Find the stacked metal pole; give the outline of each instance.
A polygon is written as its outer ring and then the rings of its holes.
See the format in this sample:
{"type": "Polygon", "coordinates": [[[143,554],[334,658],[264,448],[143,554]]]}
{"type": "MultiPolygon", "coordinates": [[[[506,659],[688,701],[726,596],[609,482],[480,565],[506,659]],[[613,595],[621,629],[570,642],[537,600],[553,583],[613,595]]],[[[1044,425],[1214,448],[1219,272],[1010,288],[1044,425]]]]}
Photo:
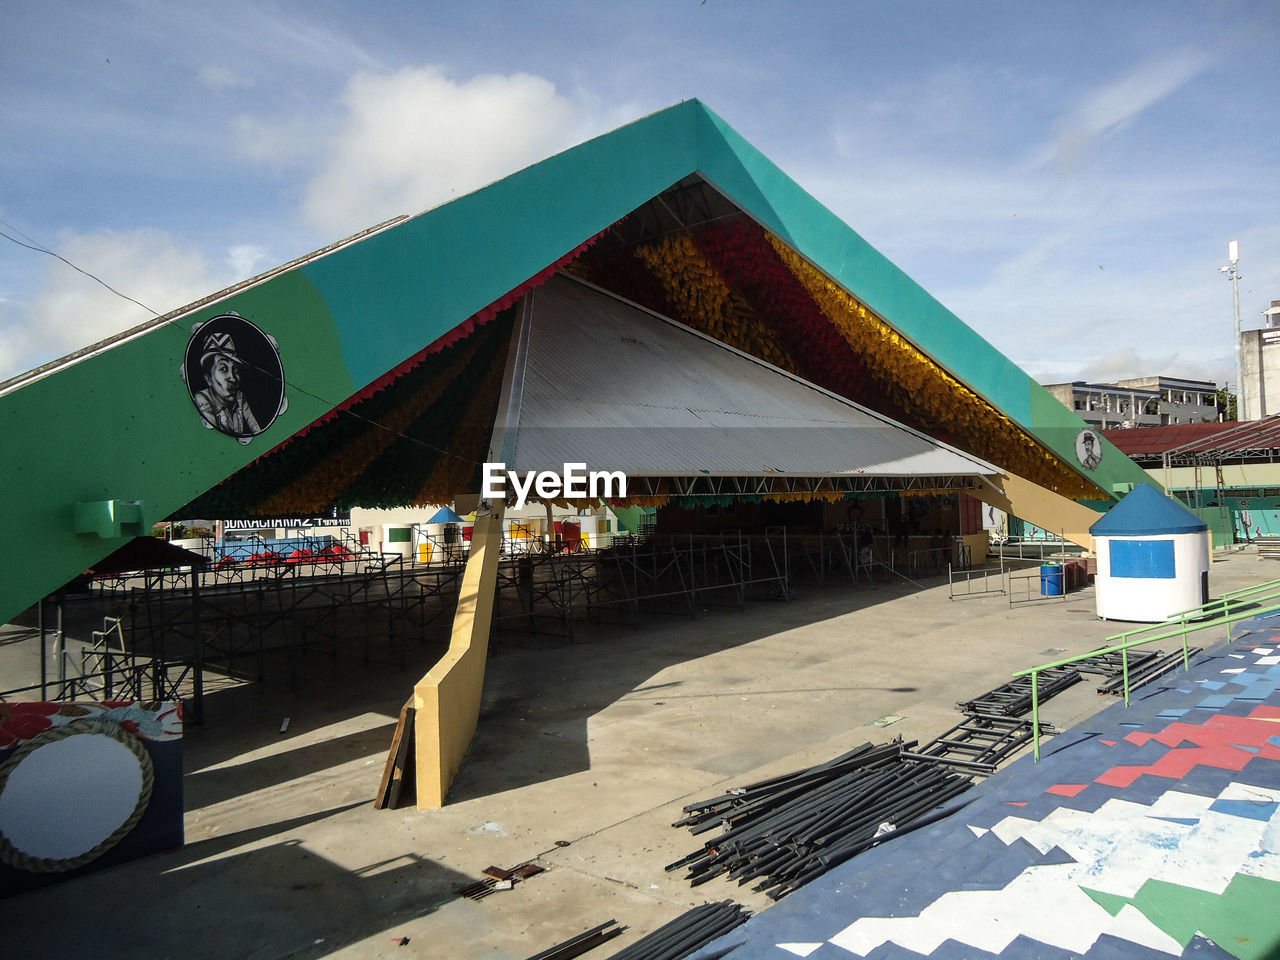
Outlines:
{"type": "Polygon", "coordinates": [[[619,925],[612,919],[526,959],[529,960],[572,960],[621,933],[627,928],[619,925]]]}
{"type": "Polygon", "coordinates": [[[751,916],[751,912],[731,900],[697,906],[613,955],[612,960],[680,960],[744,923],[751,916]]]}
{"type": "MultiPolygon", "coordinates": [[[[1132,691],[1174,670],[1186,660],[1203,652],[1201,647],[1189,647],[1185,655],[1181,650],[1166,654],[1162,651],[1146,651],[1144,657],[1130,654],[1128,668],[1128,689],[1132,691]]],[[[1122,666],[1117,662],[1115,665],[1108,664],[1108,669],[1090,670],[1098,673],[1105,678],[1097,688],[1098,693],[1124,696],[1125,678],[1122,666]]]]}
{"type": "Polygon", "coordinates": [[[902,758],[903,748],[917,745],[897,742],[874,747],[869,743],[828,763],[764,781],[685,808],[687,816],[676,824],[702,832],[723,825],[724,832],[704,844],[703,848],[666,867],[669,871],[687,867],[690,883],[697,885],[722,876],[744,884],[757,880],[757,888],[777,900],[878,842],[881,837],[908,824],[965,791],[972,779],[938,765],[913,763],[902,758]]]}
{"type": "MultiPolygon", "coordinates": [[[[961,712],[971,715],[999,715],[1017,718],[1031,710],[1031,677],[1016,677],[1008,682],[968,701],[956,704],[961,712]]],[[[1038,699],[1042,703],[1081,680],[1080,672],[1076,669],[1066,667],[1045,669],[1039,673],[1037,692],[1038,699]]]]}

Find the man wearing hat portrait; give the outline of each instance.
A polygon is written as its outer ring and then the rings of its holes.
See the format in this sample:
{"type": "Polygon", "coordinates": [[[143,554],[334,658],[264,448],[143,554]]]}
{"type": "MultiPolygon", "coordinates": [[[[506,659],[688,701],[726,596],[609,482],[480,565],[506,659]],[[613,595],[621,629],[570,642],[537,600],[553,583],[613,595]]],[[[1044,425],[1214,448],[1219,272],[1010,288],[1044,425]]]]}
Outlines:
{"type": "Polygon", "coordinates": [[[236,346],[229,332],[214,332],[205,336],[199,365],[207,388],[193,392],[192,397],[207,426],[235,437],[244,438],[257,435],[261,429],[242,391],[241,374],[243,364],[236,351],[236,346]]]}

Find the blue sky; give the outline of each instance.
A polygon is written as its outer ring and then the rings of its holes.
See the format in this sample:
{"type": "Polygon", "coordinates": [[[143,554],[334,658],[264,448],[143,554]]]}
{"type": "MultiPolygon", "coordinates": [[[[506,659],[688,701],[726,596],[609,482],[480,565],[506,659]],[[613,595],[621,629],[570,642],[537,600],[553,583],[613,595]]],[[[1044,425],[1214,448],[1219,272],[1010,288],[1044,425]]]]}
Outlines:
{"type": "MultiPolygon", "coordinates": [[[[1234,381],[1231,290],[1220,273],[1230,240],[1240,240],[1243,326],[1252,327],[1280,289],[1280,9],[1276,2],[1039,2],[671,0],[667,2],[247,2],[2,0],[0,9],[0,231],[56,252],[161,314],[394,215],[419,212],[592,136],[689,97],[699,98],[975,329],[1041,382],[1166,374],[1234,381]]],[[[0,380],[149,319],[152,315],[48,256],[0,239],[0,380]]]]}

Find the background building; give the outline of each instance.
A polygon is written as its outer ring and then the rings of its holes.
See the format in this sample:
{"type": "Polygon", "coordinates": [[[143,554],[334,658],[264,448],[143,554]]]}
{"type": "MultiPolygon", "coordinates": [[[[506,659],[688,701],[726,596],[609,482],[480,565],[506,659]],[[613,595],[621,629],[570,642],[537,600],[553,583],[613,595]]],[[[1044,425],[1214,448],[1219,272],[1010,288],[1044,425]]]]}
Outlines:
{"type": "Polygon", "coordinates": [[[1270,308],[1264,312],[1266,325],[1262,328],[1241,331],[1241,362],[1240,419],[1255,420],[1280,412],[1280,352],[1280,300],[1272,300],[1270,308]]]}
{"type": "Polygon", "coordinates": [[[1211,422],[1218,421],[1217,388],[1213,382],[1161,376],[1117,380],[1110,383],[1090,383],[1083,381],[1045,385],[1045,389],[1087,423],[1103,430],[1211,422]]]}

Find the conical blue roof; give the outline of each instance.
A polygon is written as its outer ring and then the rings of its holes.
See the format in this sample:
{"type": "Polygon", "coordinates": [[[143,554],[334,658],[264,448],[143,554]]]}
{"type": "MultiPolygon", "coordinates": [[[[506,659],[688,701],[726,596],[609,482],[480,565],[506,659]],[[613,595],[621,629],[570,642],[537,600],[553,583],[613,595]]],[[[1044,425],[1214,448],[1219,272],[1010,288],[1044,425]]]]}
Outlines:
{"type": "Polygon", "coordinates": [[[1208,524],[1180,503],[1147,484],[1141,484],[1129,493],[1105,515],[1090,527],[1090,533],[1095,536],[1138,536],[1191,533],[1208,530],[1208,524]]]}
{"type": "Polygon", "coordinates": [[[426,523],[431,524],[457,523],[462,522],[462,518],[458,515],[449,507],[443,507],[434,514],[426,523]]]}

